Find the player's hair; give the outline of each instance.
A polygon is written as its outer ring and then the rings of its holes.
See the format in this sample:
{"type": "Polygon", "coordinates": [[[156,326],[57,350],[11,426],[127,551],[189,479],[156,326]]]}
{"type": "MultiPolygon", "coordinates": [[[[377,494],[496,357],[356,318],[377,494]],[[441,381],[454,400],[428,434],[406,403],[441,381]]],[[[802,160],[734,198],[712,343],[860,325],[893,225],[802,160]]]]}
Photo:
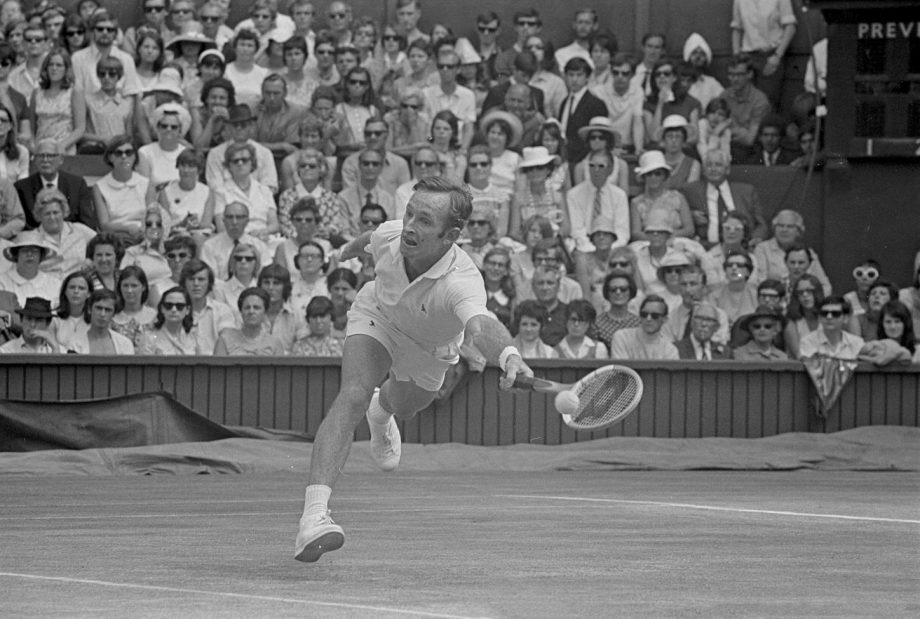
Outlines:
{"type": "Polygon", "coordinates": [[[447,194],[449,198],[448,220],[444,231],[454,227],[463,229],[472,212],[472,196],[468,189],[440,176],[434,176],[421,179],[412,187],[416,191],[447,194]]]}

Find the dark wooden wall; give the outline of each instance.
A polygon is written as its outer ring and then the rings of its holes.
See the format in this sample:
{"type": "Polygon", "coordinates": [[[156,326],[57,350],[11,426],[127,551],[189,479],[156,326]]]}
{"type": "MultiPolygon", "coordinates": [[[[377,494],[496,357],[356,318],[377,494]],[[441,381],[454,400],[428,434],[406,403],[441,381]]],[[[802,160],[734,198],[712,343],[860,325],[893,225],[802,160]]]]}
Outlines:
{"type": "MultiPolygon", "coordinates": [[[[404,441],[420,443],[456,442],[477,445],[505,445],[517,443],[563,444],[611,436],[688,438],[705,437],[763,437],[788,432],[828,432],[868,425],[920,425],[920,367],[884,371],[858,370],[825,422],[815,414],[816,399],[809,379],[799,362],[767,364],[720,362],[632,362],[645,382],[645,394],[638,411],[618,426],[599,433],[577,434],[562,423],[549,397],[543,394],[502,392],[498,388],[498,371],[490,367],[484,374],[470,374],[448,399],[438,402],[402,426],[404,441]]],[[[335,361],[280,358],[241,359],[136,357],[114,359],[72,355],[51,357],[11,356],[0,357],[0,398],[53,403],[163,391],[212,420],[227,425],[257,426],[314,433],[339,389],[339,366],[335,361]]],[[[537,375],[571,383],[599,365],[595,362],[573,362],[565,368],[548,361],[535,361],[537,375]]],[[[369,438],[363,423],[355,434],[360,441],[369,438]]]]}

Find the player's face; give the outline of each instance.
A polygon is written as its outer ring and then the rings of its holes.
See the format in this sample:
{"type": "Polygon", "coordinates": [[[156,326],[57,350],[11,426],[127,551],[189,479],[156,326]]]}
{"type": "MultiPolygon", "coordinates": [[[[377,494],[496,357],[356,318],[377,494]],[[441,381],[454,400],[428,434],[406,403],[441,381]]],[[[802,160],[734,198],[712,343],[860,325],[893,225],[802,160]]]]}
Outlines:
{"type": "Polygon", "coordinates": [[[519,326],[519,335],[523,341],[533,342],[539,339],[541,326],[540,322],[534,318],[525,316],[521,318],[519,326]]]}
{"type": "Polygon", "coordinates": [[[447,217],[449,205],[449,198],[447,194],[418,191],[413,196],[406,207],[401,238],[401,252],[405,258],[422,262],[436,261],[447,251],[459,234],[459,228],[447,228],[447,217]]]}

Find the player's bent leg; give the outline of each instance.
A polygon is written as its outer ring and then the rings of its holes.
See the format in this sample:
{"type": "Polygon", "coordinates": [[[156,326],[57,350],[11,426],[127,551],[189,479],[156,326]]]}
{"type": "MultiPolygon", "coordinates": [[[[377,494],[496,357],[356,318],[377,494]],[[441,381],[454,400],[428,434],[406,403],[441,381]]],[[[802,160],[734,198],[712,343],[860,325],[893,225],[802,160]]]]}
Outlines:
{"type": "Polygon", "coordinates": [[[392,471],[397,468],[401,457],[401,438],[395,418],[408,419],[427,406],[438,393],[425,390],[410,381],[397,381],[391,376],[381,388],[380,392],[373,397],[367,414],[368,423],[371,431],[371,454],[378,467],[385,471],[392,471]]]}
{"type": "Polygon", "coordinates": [[[328,503],[333,485],[347,458],[355,427],[366,410],[375,387],[385,377],[390,365],[390,356],[385,347],[370,336],[357,335],[346,338],[342,369],[342,386],[327,416],[321,424],[314,441],[309,482],[305,495],[305,504],[295,544],[295,559],[306,562],[316,562],[324,553],[338,549],[344,544],[344,533],[341,527],[332,521],[328,503]]]}

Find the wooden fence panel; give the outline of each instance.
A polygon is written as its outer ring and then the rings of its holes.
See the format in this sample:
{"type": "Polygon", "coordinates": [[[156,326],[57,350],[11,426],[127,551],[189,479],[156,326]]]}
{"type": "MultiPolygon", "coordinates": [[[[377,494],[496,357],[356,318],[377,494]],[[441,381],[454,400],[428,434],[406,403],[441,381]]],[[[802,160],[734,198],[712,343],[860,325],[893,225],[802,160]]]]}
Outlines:
{"type": "MultiPolygon", "coordinates": [[[[448,399],[440,400],[408,422],[400,422],[405,442],[458,442],[483,445],[522,443],[559,444],[615,436],[703,437],[710,436],[759,437],[794,431],[829,432],[866,425],[890,424],[920,426],[920,367],[914,366],[877,371],[861,365],[824,421],[814,414],[814,390],[800,364],[791,362],[771,365],[712,362],[634,362],[645,383],[645,396],[636,413],[619,426],[596,433],[576,433],[562,423],[550,395],[530,392],[501,392],[498,388],[499,371],[494,368],[467,376],[448,399]]],[[[152,358],[106,359],[70,356],[51,357],[9,356],[0,359],[0,397],[16,400],[58,402],[162,391],[218,423],[229,425],[253,425],[315,433],[340,386],[340,363],[328,360],[270,359],[152,358]]],[[[594,362],[568,362],[564,366],[543,360],[534,363],[537,375],[570,383],[601,364],[594,362]]],[[[364,423],[354,433],[360,441],[369,437],[364,423]]]]}

